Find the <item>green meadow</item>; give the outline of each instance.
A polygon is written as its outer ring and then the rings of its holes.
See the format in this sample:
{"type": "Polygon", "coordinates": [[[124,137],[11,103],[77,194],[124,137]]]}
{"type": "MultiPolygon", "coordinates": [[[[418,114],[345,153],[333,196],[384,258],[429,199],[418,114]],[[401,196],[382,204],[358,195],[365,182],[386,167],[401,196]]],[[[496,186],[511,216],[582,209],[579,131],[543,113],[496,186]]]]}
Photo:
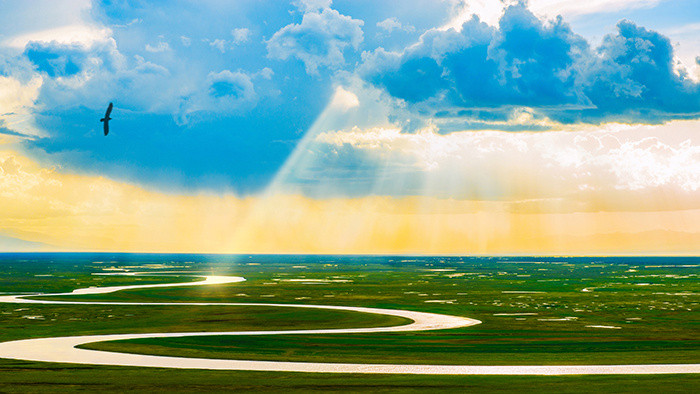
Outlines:
{"type": "MultiPolygon", "coordinates": [[[[0,293],[62,292],[81,287],[190,281],[195,278],[165,276],[163,272],[244,276],[245,282],[213,286],[128,290],[110,294],[50,297],[56,299],[143,302],[227,302],[344,305],[403,309],[463,316],[482,320],[480,325],[455,330],[403,333],[280,336],[194,337],[106,342],[84,345],[94,349],[170,356],[299,361],[490,365],[700,363],[699,314],[699,258],[617,258],[312,256],[262,256],[29,254],[25,255],[0,255],[0,293]],[[154,273],[148,276],[100,276],[122,270],[154,273]]],[[[646,389],[681,392],[700,385],[696,375],[527,377],[523,376],[452,376],[344,375],[176,370],[40,363],[0,359],[0,392],[97,390],[118,391],[210,391],[230,389],[245,391],[372,391],[512,391],[515,384],[520,392],[588,392],[592,391],[631,392],[646,389]]],[[[405,319],[352,312],[256,306],[149,306],[0,304],[0,341],[36,337],[90,334],[157,332],[265,330],[386,326],[408,323],[405,319]]]]}

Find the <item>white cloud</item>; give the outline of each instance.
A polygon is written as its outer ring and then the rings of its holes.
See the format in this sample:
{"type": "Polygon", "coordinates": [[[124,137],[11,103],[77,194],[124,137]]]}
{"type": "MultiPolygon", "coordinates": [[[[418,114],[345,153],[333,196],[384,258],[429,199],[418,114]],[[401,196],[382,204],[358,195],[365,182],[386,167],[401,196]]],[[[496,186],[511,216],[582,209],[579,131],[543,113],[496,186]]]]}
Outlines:
{"type": "Polygon", "coordinates": [[[223,53],[230,49],[235,45],[239,45],[247,42],[250,38],[251,33],[249,29],[245,28],[239,28],[231,31],[232,37],[233,35],[233,40],[226,40],[221,38],[213,39],[214,40],[206,39],[202,40],[211,46],[211,47],[216,49],[223,53]]]}
{"type": "Polygon", "coordinates": [[[66,45],[53,42],[47,43],[31,43],[32,50],[40,55],[45,53],[62,61],[50,63],[36,63],[37,70],[44,78],[41,91],[41,100],[43,104],[53,107],[72,106],[76,103],[99,102],[106,99],[113,94],[117,87],[113,77],[119,74],[123,77],[129,72],[128,61],[117,49],[116,42],[111,38],[104,41],[96,42],[90,47],[83,47],[79,45],[66,45]],[[71,68],[58,67],[63,63],[70,64],[71,68]]]}
{"type": "Polygon", "coordinates": [[[43,80],[41,76],[36,76],[27,82],[23,83],[16,79],[11,77],[0,76],[0,127],[10,128],[18,132],[33,135],[39,135],[42,133],[34,127],[31,121],[31,109],[38,97],[43,80]]]}
{"type": "Polygon", "coordinates": [[[156,53],[169,51],[171,49],[168,43],[166,42],[161,41],[154,45],[146,44],[145,49],[147,52],[156,53]]]}
{"type": "Polygon", "coordinates": [[[91,46],[96,42],[103,41],[111,36],[111,30],[106,28],[100,28],[95,26],[76,24],[49,29],[39,30],[11,37],[2,41],[2,45],[20,49],[25,47],[30,42],[55,42],[61,44],[80,44],[84,46],[91,46]]]}
{"type": "Polygon", "coordinates": [[[207,114],[242,114],[251,109],[257,104],[259,97],[255,90],[251,75],[241,71],[224,70],[218,73],[210,72],[203,84],[203,89],[192,92],[181,100],[176,121],[183,124],[189,122],[207,114]]]}
{"type": "Polygon", "coordinates": [[[18,80],[11,77],[0,76],[0,114],[3,114],[20,111],[24,108],[31,107],[37,99],[42,82],[42,78],[38,76],[23,84],[18,80]]]}
{"type": "Polygon", "coordinates": [[[221,53],[225,53],[225,52],[227,48],[227,41],[222,39],[213,39],[215,40],[208,41],[209,45],[214,48],[218,49],[221,53]]]}
{"type": "Polygon", "coordinates": [[[346,111],[352,108],[358,107],[360,103],[358,97],[353,93],[347,90],[342,87],[338,87],[331,101],[330,106],[341,110],[342,111],[346,111]]]}
{"type": "Polygon", "coordinates": [[[403,25],[396,17],[391,17],[377,23],[376,26],[385,32],[390,33],[396,30],[398,30],[410,32],[416,29],[411,25],[403,25]]]}
{"type": "Polygon", "coordinates": [[[246,42],[250,39],[251,33],[250,29],[244,28],[236,28],[231,31],[231,33],[234,38],[234,40],[233,40],[235,44],[241,44],[246,42]]]}
{"type": "Polygon", "coordinates": [[[372,192],[379,194],[423,194],[441,197],[510,200],[553,198],[568,198],[591,202],[590,193],[594,193],[600,198],[625,195],[631,205],[640,196],[657,196],[646,202],[660,210],[658,201],[651,201],[661,195],[674,195],[678,201],[669,201],[669,207],[676,203],[698,207],[700,187],[700,141],[692,128],[700,126],[700,121],[682,121],[659,126],[619,126],[603,127],[595,131],[566,131],[539,133],[513,133],[493,131],[468,131],[439,135],[430,127],[414,133],[406,133],[396,127],[382,127],[363,130],[357,128],[320,133],[308,148],[315,160],[296,170],[300,178],[321,177],[338,187],[369,182],[372,192]]]}
{"type": "Polygon", "coordinates": [[[265,67],[255,74],[255,76],[259,76],[263,78],[263,79],[270,80],[274,74],[273,70],[268,67],[265,67]]]}
{"type": "Polygon", "coordinates": [[[0,197],[6,198],[22,196],[28,190],[41,184],[43,180],[41,174],[27,172],[23,170],[21,165],[14,156],[8,156],[3,152],[3,156],[0,156],[0,197]]]}
{"type": "Polygon", "coordinates": [[[303,12],[311,12],[320,10],[325,9],[330,7],[332,3],[332,0],[297,0],[292,3],[303,12]]]}
{"type": "Polygon", "coordinates": [[[447,23],[440,27],[440,30],[446,30],[453,29],[460,31],[463,24],[475,15],[479,17],[481,21],[485,22],[490,25],[496,25],[503,13],[505,5],[502,1],[482,0],[471,0],[469,1],[463,0],[458,2],[455,8],[454,15],[447,23]]]}
{"type": "Polygon", "coordinates": [[[235,100],[251,101],[254,97],[255,93],[253,87],[250,76],[240,71],[232,72],[228,70],[224,70],[218,73],[210,73],[207,78],[210,95],[214,97],[222,98],[229,97],[235,100]]]}
{"type": "Polygon", "coordinates": [[[325,8],[321,11],[310,11],[305,13],[300,24],[290,24],[277,31],[267,43],[268,57],[282,60],[286,60],[293,57],[298,59],[304,63],[308,74],[318,74],[319,67],[338,68],[343,65],[345,61],[343,51],[349,47],[357,49],[363,38],[362,28],[363,21],[354,19],[346,15],[342,15],[336,10],[325,8]]]}

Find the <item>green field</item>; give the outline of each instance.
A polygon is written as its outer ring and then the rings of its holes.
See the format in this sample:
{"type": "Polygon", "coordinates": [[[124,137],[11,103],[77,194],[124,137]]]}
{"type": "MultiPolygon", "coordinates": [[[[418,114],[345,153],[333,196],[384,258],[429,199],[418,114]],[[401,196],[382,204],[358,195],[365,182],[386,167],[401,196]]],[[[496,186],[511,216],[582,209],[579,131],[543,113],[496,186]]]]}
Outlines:
{"type": "MultiPolygon", "coordinates": [[[[57,255],[0,255],[1,293],[69,291],[78,287],[187,281],[193,278],[96,276],[91,274],[119,269],[154,272],[177,271],[244,276],[247,282],[215,286],[131,290],[102,295],[60,297],[67,299],[149,302],[220,302],[295,303],[393,308],[458,315],[482,320],[482,324],[457,330],[380,334],[170,338],[88,344],[89,348],[137,353],[200,357],[335,362],[410,363],[495,365],[540,364],[700,363],[698,258],[472,258],[446,257],[118,255],[61,254],[57,255]]],[[[225,372],[65,365],[0,360],[0,391],[29,391],[93,389],[120,391],[130,389],[149,391],[176,389],[183,391],[235,389],[255,391],[465,391],[508,391],[515,383],[522,392],[637,391],[645,389],[685,392],[700,385],[697,375],[635,376],[507,377],[406,376],[388,375],[368,376],[246,372],[225,372]],[[113,375],[130,376],[128,381],[113,375]]],[[[0,304],[0,341],[34,337],[86,334],[361,327],[403,324],[405,319],[340,311],[265,307],[179,306],[36,305],[0,304]]]]}

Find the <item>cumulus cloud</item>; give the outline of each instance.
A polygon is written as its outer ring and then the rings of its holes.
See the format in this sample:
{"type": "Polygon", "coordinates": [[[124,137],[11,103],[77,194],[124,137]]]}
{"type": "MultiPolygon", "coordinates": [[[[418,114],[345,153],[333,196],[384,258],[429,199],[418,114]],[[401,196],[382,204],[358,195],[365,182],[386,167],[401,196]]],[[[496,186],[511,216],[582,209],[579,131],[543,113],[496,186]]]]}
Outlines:
{"type": "MultiPolygon", "coordinates": [[[[173,72],[162,65],[137,54],[128,59],[118,49],[113,38],[86,45],[78,44],[64,44],[56,42],[32,42],[27,45],[23,54],[34,72],[33,86],[40,84],[40,98],[44,106],[57,108],[100,103],[111,101],[117,96],[123,108],[136,111],[171,114],[176,122],[181,125],[200,119],[208,114],[240,114],[256,106],[259,97],[253,86],[252,77],[270,80],[273,74],[272,70],[265,68],[256,73],[250,74],[240,71],[231,72],[227,70],[202,74],[192,73],[186,76],[178,75],[181,83],[172,84],[173,72]]],[[[160,42],[152,47],[146,46],[144,55],[170,50],[168,43],[160,42]]]]}
{"type": "Polygon", "coordinates": [[[208,44],[212,47],[217,49],[218,50],[222,53],[226,52],[227,46],[227,41],[222,39],[215,39],[213,40],[207,40],[208,44]]]}
{"type": "Polygon", "coordinates": [[[148,52],[154,53],[163,52],[169,51],[171,49],[168,43],[166,42],[161,41],[154,45],[147,44],[144,49],[148,52]]]}
{"type": "Polygon", "coordinates": [[[268,67],[265,67],[255,74],[257,75],[255,76],[259,76],[264,79],[268,80],[272,79],[273,75],[274,75],[274,71],[268,67]]]}
{"type": "Polygon", "coordinates": [[[587,109],[579,113],[569,113],[564,120],[612,119],[629,122],[639,121],[654,122],[680,118],[696,118],[700,113],[700,85],[694,82],[683,73],[677,73],[674,69],[673,48],[668,38],[627,21],[622,21],[617,26],[618,32],[605,37],[601,46],[594,52],[596,56],[586,60],[582,67],[581,75],[583,92],[594,108],[587,109]]]}
{"type": "Polygon", "coordinates": [[[210,95],[216,98],[223,98],[227,97],[236,100],[242,99],[248,102],[254,95],[253,85],[249,76],[241,72],[232,72],[228,70],[225,70],[218,73],[210,73],[207,79],[210,95]]]}
{"type": "Polygon", "coordinates": [[[631,123],[644,122],[657,123],[672,119],[694,118],[700,113],[700,87],[684,74],[674,72],[673,49],[668,39],[660,34],[637,26],[628,20],[620,22],[615,33],[607,35],[598,48],[592,48],[586,40],[575,33],[560,17],[552,20],[540,20],[522,3],[507,8],[495,27],[482,22],[475,17],[464,23],[460,29],[431,30],[423,34],[419,42],[400,53],[386,51],[381,48],[363,54],[364,63],[360,69],[361,74],[393,96],[435,116],[470,118],[485,120],[509,119],[520,108],[532,108],[535,115],[547,117],[561,123],[618,121],[631,123]]]}
{"type": "Polygon", "coordinates": [[[209,73],[204,83],[205,89],[194,92],[181,98],[177,121],[184,124],[196,120],[204,115],[217,114],[241,114],[253,108],[257,103],[259,97],[255,90],[251,75],[241,71],[222,70],[224,71],[209,73]]]}
{"type": "Polygon", "coordinates": [[[121,82],[128,87],[130,83],[127,75],[133,76],[135,66],[119,52],[113,39],[108,39],[103,41],[95,42],[89,46],[78,44],[63,44],[56,42],[32,42],[27,45],[23,55],[31,64],[35,73],[42,77],[42,85],[39,99],[43,104],[53,108],[98,102],[110,99],[119,86],[117,78],[125,78],[121,82]]]}
{"type": "Polygon", "coordinates": [[[234,38],[233,40],[235,44],[241,44],[246,42],[250,39],[251,33],[250,29],[244,28],[236,28],[231,31],[231,33],[234,38]]]}
{"type": "Polygon", "coordinates": [[[80,73],[93,71],[99,69],[104,69],[108,71],[114,71],[123,63],[123,59],[117,50],[114,40],[109,39],[97,42],[88,47],[80,44],[63,44],[56,42],[29,42],[25,48],[24,54],[39,72],[53,78],[58,77],[70,77],[80,73]]]}
{"type": "Polygon", "coordinates": [[[327,67],[333,69],[341,67],[345,62],[343,53],[348,47],[357,49],[363,40],[362,21],[341,14],[336,10],[329,8],[331,1],[306,1],[298,3],[305,12],[301,24],[290,24],[277,31],[267,42],[268,57],[283,60],[291,58],[296,58],[304,63],[307,73],[317,75],[319,67],[327,67]]]}
{"type": "MultiPolygon", "coordinates": [[[[643,8],[652,8],[666,0],[591,0],[587,1],[573,0],[529,0],[526,4],[538,15],[542,15],[552,18],[561,15],[568,19],[593,14],[613,13],[643,8]]],[[[500,18],[503,14],[508,5],[523,0],[496,1],[490,0],[459,0],[454,3],[454,16],[441,28],[445,29],[454,28],[459,30],[463,23],[471,19],[472,15],[476,15],[483,21],[491,25],[497,25],[500,18]]]]}
{"type": "Polygon", "coordinates": [[[416,30],[412,25],[405,25],[400,22],[396,17],[391,17],[377,23],[376,26],[385,32],[389,34],[395,31],[405,31],[410,32],[416,30]]]}

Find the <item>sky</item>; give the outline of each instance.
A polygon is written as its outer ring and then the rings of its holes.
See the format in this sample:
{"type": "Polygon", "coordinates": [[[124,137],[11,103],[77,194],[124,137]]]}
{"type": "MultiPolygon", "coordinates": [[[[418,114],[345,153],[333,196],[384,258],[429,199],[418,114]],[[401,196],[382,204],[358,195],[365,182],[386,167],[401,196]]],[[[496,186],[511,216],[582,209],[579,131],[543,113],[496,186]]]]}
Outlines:
{"type": "Polygon", "coordinates": [[[0,2],[0,250],[67,250],[149,252],[272,253],[505,254],[582,255],[629,254],[698,255],[700,241],[700,0],[384,0],[329,0],[149,1],[30,0],[0,2]],[[109,102],[114,102],[109,136],[103,136],[100,120],[109,102]]]}

